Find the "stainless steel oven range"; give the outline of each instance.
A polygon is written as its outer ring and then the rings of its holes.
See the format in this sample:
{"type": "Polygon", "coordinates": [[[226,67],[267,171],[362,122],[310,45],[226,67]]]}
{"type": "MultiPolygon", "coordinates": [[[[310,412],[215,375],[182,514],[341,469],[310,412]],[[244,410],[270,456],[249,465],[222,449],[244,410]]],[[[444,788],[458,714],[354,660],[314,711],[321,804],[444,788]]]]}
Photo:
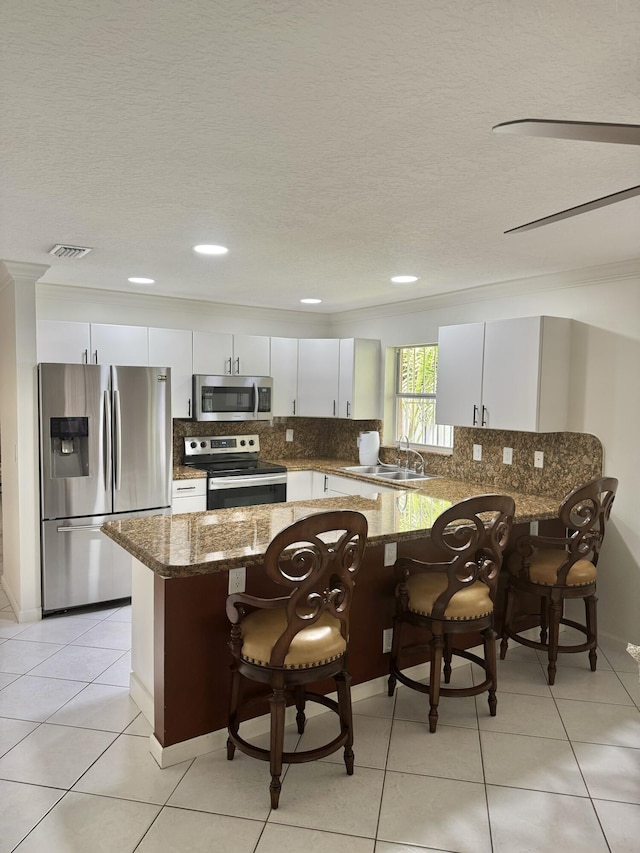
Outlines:
{"type": "Polygon", "coordinates": [[[206,471],[208,475],[207,500],[207,510],[220,509],[286,501],[286,485],[287,475],[285,467],[259,461],[259,435],[235,435],[231,436],[216,436],[188,437],[184,439],[183,465],[206,471]]]}

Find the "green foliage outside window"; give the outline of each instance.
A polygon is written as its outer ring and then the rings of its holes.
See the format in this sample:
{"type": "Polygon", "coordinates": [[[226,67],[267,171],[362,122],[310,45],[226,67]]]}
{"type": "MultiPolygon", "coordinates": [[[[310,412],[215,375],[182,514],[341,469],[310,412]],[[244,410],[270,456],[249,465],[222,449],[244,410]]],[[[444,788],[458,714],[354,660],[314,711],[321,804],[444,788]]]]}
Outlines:
{"type": "Polygon", "coordinates": [[[406,434],[411,444],[446,447],[453,447],[453,427],[435,424],[435,398],[437,383],[437,366],[438,346],[433,344],[398,348],[396,355],[397,360],[396,383],[396,441],[406,434]]]}

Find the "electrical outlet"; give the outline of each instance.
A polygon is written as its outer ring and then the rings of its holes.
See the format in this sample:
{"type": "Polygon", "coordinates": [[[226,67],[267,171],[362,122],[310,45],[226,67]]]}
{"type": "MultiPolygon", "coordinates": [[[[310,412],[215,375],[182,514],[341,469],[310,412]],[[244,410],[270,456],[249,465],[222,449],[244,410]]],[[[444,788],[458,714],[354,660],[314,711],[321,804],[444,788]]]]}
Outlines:
{"type": "Polygon", "coordinates": [[[390,566],[395,564],[397,557],[397,542],[386,543],[384,549],[384,566],[390,566]]]}
{"type": "Polygon", "coordinates": [[[383,653],[387,653],[391,652],[392,645],[393,629],[389,628],[383,630],[383,634],[382,647],[383,653]]]}
{"type": "Polygon", "coordinates": [[[513,449],[509,447],[503,447],[503,463],[511,465],[513,460],[513,449]]]}
{"type": "Polygon", "coordinates": [[[246,566],[234,569],[230,569],[228,573],[228,590],[229,594],[241,592],[244,592],[246,587],[246,566]]]}
{"type": "Polygon", "coordinates": [[[287,442],[291,442],[294,440],[293,436],[294,432],[293,429],[286,429],[285,437],[285,441],[287,442]]]}
{"type": "Polygon", "coordinates": [[[544,453],[541,451],[534,451],[534,467],[539,468],[544,468],[544,453]]]}
{"type": "Polygon", "coordinates": [[[473,461],[482,461],[482,445],[474,444],[473,447],[473,461]]]}

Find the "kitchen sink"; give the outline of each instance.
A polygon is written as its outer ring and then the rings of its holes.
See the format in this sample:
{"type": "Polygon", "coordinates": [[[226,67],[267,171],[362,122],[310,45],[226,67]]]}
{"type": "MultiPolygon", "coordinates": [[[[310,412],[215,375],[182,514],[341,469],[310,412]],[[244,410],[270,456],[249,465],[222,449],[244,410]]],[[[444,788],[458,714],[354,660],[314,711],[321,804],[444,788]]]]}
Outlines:
{"type": "Polygon", "coordinates": [[[352,466],[344,467],[342,470],[353,473],[367,475],[386,480],[403,481],[416,481],[433,479],[438,477],[438,475],[424,474],[398,467],[386,465],[374,465],[372,466],[352,466]]]}

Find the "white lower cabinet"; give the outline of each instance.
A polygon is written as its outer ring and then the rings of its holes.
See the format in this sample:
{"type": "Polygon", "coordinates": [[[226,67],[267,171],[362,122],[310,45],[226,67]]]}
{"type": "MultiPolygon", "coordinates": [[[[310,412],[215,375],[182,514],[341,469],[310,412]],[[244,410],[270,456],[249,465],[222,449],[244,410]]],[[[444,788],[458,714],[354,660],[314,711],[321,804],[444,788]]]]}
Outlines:
{"type": "Polygon", "coordinates": [[[206,499],[207,477],[200,478],[173,480],[172,487],[172,508],[173,514],[179,514],[206,511],[206,499]]]}
{"type": "Polygon", "coordinates": [[[287,475],[287,501],[318,499],[354,495],[371,499],[381,492],[392,492],[397,490],[385,486],[336,475],[330,475],[310,470],[303,471],[289,471],[287,475]]]}

